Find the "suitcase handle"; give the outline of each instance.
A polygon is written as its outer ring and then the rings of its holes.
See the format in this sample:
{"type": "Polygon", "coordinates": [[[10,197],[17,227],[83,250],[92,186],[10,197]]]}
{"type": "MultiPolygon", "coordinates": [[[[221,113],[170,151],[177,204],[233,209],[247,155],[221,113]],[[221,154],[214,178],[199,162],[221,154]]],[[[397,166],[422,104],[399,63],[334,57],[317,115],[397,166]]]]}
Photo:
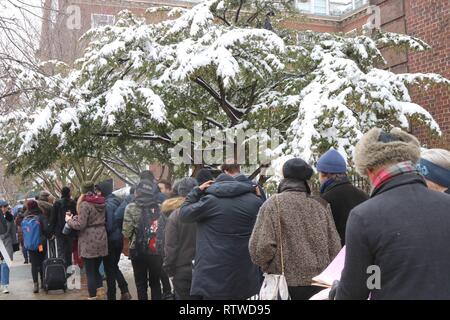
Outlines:
{"type": "MultiPolygon", "coordinates": [[[[57,241],[56,236],[52,241],[54,244],[54,249],[55,253],[54,255],[55,257],[53,258],[58,258],[58,252],[57,241]]],[[[50,245],[50,241],[51,240],[47,239],[47,255],[49,259],[53,257],[50,256],[51,249],[50,245]]]]}

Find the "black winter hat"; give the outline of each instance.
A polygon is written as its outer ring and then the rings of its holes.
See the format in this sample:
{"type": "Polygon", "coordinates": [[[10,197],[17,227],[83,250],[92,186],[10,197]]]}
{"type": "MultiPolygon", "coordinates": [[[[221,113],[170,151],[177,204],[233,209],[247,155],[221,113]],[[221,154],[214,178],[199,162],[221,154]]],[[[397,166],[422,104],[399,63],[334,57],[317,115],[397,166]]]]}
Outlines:
{"type": "Polygon", "coordinates": [[[136,189],[137,192],[146,195],[154,195],[155,185],[152,181],[144,179],[140,181],[137,186],[136,189]]]}
{"type": "Polygon", "coordinates": [[[95,185],[95,189],[100,191],[104,197],[106,197],[113,193],[113,179],[108,179],[108,180],[98,183],[100,184],[95,185]]]}
{"type": "Polygon", "coordinates": [[[196,178],[197,181],[199,185],[201,185],[206,182],[212,180],[214,180],[214,178],[210,170],[208,169],[202,168],[204,169],[199,170],[195,178],[196,178]]]}
{"type": "Polygon", "coordinates": [[[314,172],[311,166],[303,160],[299,158],[289,159],[283,166],[283,170],[282,168],[284,178],[290,178],[299,180],[304,181],[306,181],[310,179],[314,172]]]}
{"type": "Polygon", "coordinates": [[[61,195],[62,198],[68,198],[70,195],[71,191],[69,187],[66,186],[62,188],[61,195]]]}

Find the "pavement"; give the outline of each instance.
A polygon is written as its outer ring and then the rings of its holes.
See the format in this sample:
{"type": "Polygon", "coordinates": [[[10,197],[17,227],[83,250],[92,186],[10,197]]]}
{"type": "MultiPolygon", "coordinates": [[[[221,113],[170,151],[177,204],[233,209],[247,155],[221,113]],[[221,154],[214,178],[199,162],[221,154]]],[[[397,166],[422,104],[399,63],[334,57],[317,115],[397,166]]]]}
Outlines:
{"type": "MultiPolygon", "coordinates": [[[[87,292],[87,282],[85,274],[81,276],[81,289],[68,289],[65,294],[63,290],[53,291],[49,291],[48,295],[42,288],[38,294],[33,293],[33,283],[31,273],[31,264],[24,264],[24,259],[21,252],[14,252],[14,258],[10,272],[10,277],[9,294],[4,294],[0,292],[0,300],[85,300],[88,295],[87,292]]],[[[119,265],[128,283],[130,292],[134,301],[136,298],[136,288],[134,282],[133,273],[130,261],[123,255],[119,265]]],[[[117,298],[120,299],[120,291],[117,287],[117,298]]],[[[106,282],[103,283],[106,290],[106,282]]]]}

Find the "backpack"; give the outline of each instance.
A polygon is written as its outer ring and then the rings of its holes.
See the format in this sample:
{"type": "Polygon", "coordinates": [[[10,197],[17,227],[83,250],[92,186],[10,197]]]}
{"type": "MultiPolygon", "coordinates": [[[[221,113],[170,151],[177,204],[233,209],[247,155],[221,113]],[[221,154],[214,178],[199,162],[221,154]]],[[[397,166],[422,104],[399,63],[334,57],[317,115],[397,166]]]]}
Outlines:
{"type": "Polygon", "coordinates": [[[34,215],[31,215],[24,218],[21,224],[23,235],[24,245],[25,249],[32,251],[37,251],[41,242],[41,236],[40,223],[38,217],[34,215]]]}
{"type": "Polygon", "coordinates": [[[150,215],[147,210],[142,210],[141,219],[140,217],[139,223],[136,234],[135,247],[132,258],[141,257],[147,255],[159,255],[160,253],[157,247],[157,236],[159,225],[158,221],[160,216],[158,207],[151,209],[150,215]]]}

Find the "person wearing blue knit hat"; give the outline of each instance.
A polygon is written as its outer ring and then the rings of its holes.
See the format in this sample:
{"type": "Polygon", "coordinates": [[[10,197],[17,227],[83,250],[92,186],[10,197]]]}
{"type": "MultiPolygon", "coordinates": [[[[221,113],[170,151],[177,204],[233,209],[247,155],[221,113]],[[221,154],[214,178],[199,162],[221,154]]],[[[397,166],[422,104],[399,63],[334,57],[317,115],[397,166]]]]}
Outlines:
{"type": "Polygon", "coordinates": [[[320,192],[323,199],[330,203],[334,221],[341,240],[341,244],[345,246],[345,233],[347,221],[350,211],[355,207],[368,199],[368,195],[366,193],[352,185],[347,176],[347,168],[346,161],[342,155],[335,149],[331,148],[319,158],[316,167],[319,173],[319,180],[321,185],[320,192]]]}

